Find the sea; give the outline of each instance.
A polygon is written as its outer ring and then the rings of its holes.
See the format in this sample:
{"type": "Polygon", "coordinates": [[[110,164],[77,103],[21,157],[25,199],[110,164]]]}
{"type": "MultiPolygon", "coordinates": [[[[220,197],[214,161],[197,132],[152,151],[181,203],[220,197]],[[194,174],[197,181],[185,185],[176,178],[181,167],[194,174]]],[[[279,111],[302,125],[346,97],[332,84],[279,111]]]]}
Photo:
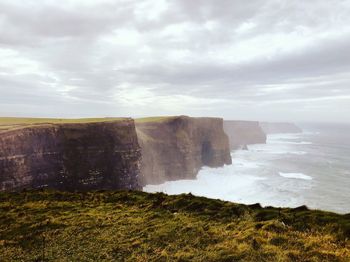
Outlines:
{"type": "Polygon", "coordinates": [[[302,133],[292,134],[274,134],[268,135],[266,144],[249,145],[247,150],[237,150],[231,152],[233,164],[218,168],[202,167],[195,180],[181,180],[168,182],[158,185],[147,185],[142,189],[147,192],[162,192],[169,194],[191,193],[194,195],[246,204],[259,203],[263,206],[288,207],[292,208],[305,205],[312,209],[325,210],[343,214],[350,213],[350,125],[344,124],[305,124],[297,124],[303,129],[302,133]]]}

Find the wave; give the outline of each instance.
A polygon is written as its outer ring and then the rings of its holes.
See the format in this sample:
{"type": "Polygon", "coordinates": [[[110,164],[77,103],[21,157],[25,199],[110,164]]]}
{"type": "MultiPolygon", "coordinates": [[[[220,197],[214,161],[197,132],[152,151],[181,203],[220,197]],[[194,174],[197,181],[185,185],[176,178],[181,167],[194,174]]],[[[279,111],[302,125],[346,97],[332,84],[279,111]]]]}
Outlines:
{"type": "Polygon", "coordinates": [[[196,179],[192,180],[185,180],[169,181],[159,185],[147,185],[143,187],[143,191],[152,193],[157,192],[161,192],[172,195],[187,193],[191,193],[194,195],[220,199],[228,201],[249,203],[250,204],[254,203],[258,200],[256,195],[257,187],[257,182],[266,179],[265,177],[259,177],[252,175],[247,175],[239,172],[240,167],[236,167],[234,165],[218,168],[203,168],[199,173],[196,179]]]}
{"type": "Polygon", "coordinates": [[[318,131],[304,131],[303,133],[304,135],[308,135],[312,136],[319,135],[322,133],[318,131]]]}
{"type": "Polygon", "coordinates": [[[310,145],[314,143],[307,141],[296,142],[293,142],[287,141],[289,142],[284,142],[288,144],[305,145],[310,145]]]}
{"type": "Polygon", "coordinates": [[[308,141],[304,141],[302,140],[302,136],[306,134],[303,133],[299,133],[295,134],[276,134],[268,135],[267,138],[267,144],[277,144],[296,145],[308,145],[313,144],[312,142],[308,141]]]}
{"type": "Polygon", "coordinates": [[[282,144],[297,145],[310,145],[314,143],[307,141],[296,142],[292,141],[274,140],[268,140],[267,143],[270,144],[282,144]]]}
{"type": "Polygon", "coordinates": [[[300,155],[304,155],[308,153],[304,151],[293,151],[288,153],[291,153],[289,154],[300,155]]]}
{"type": "MultiPolygon", "coordinates": [[[[275,144],[271,145],[255,145],[250,147],[249,150],[251,152],[259,152],[267,154],[280,155],[286,155],[288,154],[293,155],[306,155],[307,153],[306,151],[300,150],[294,150],[294,148],[292,148],[286,145],[279,144],[275,144]]],[[[234,158],[235,156],[233,155],[232,157],[234,158]]]]}
{"type": "Polygon", "coordinates": [[[233,163],[235,167],[244,169],[247,168],[247,169],[254,168],[258,168],[262,165],[256,162],[251,161],[240,158],[236,158],[236,156],[232,156],[233,163]]]}
{"type": "Polygon", "coordinates": [[[283,151],[279,151],[275,150],[277,151],[270,151],[266,153],[275,154],[285,154],[300,155],[304,155],[308,153],[304,151],[289,151],[287,150],[283,151]]]}
{"type": "Polygon", "coordinates": [[[295,188],[291,189],[289,181],[282,182],[272,177],[265,176],[251,175],[250,171],[246,173],[237,171],[241,168],[233,165],[215,169],[203,168],[195,180],[185,180],[169,181],[159,185],[147,185],[143,187],[143,191],[152,193],[157,192],[162,192],[171,195],[175,195],[185,193],[190,193],[197,196],[201,196],[239,203],[248,204],[260,203],[263,207],[271,205],[278,207],[294,207],[302,205],[304,202],[302,195],[295,192],[295,188]]]}
{"type": "Polygon", "coordinates": [[[268,134],[267,137],[268,140],[292,140],[299,139],[302,134],[303,133],[283,133],[279,134],[268,134]]]}
{"type": "Polygon", "coordinates": [[[311,180],[312,180],[312,177],[304,174],[302,173],[287,173],[279,172],[279,175],[286,178],[296,179],[311,180]]]}

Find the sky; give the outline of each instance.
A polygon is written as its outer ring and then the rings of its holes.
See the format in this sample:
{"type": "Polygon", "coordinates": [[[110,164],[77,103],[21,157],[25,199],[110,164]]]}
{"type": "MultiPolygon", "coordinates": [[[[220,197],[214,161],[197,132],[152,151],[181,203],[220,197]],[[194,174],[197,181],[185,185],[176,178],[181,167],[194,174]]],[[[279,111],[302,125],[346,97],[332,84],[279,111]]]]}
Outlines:
{"type": "Polygon", "coordinates": [[[59,0],[0,0],[0,116],[67,117],[92,117],[115,116],[138,117],[157,115],[215,116],[230,119],[284,121],[350,122],[350,0],[291,1],[287,0],[171,0],[59,0]]]}

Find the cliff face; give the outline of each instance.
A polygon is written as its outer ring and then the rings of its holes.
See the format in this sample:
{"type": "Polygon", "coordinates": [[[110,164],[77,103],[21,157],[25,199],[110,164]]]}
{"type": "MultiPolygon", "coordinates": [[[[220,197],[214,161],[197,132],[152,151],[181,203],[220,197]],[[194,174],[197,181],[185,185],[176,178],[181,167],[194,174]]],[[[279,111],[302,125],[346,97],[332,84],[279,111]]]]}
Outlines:
{"type": "Polygon", "coordinates": [[[224,132],[228,135],[230,142],[230,149],[238,149],[250,144],[266,144],[266,135],[260,126],[259,122],[253,121],[228,121],[224,120],[224,132]]]}
{"type": "Polygon", "coordinates": [[[141,175],[141,182],[143,185],[148,184],[158,184],[166,181],[184,179],[194,179],[202,166],[219,167],[225,164],[231,164],[231,160],[228,137],[223,130],[223,120],[218,118],[194,118],[183,116],[144,121],[136,121],[136,128],[140,145],[142,150],[141,175]]]}
{"type": "Polygon", "coordinates": [[[302,129],[297,126],[293,123],[272,123],[265,122],[261,123],[261,125],[262,128],[266,134],[283,133],[301,133],[302,131],[302,129]]]}
{"type": "Polygon", "coordinates": [[[24,188],[41,188],[45,187],[66,190],[113,189],[138,189],[139,162],[141,158],[141,154],[136,135],[134,121],[130,119],[116,121],[69,124],[36,124],[7,130],[0,132],[0,190],[16,190],[24,188]]]}

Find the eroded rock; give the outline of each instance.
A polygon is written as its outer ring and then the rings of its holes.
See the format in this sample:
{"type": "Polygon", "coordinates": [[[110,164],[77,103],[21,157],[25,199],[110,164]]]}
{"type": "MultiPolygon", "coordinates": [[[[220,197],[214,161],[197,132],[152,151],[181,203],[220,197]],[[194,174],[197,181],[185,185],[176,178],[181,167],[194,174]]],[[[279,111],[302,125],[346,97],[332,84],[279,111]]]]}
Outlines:
{"type": "Polygon", "coordinates": [[[134,122],[131,118],[122,120],[90,123],[46,124],[25,125],[18,128],[11,129],[0,132],[0,190],[17,190],[25,188],[52,188],[64,190],[118,189],[139,189],[138,180],[141,154],[136,135],[134,122]]]}
{"type": "Polygon", "coordinates": [[[219,118],[195,118],[184,116],[178,117],[174,117],[144,120],[136,121],[136,128],[142,152],[141,179],[141,184],[157,184],[172,180],[187,179],[194,179],[202,166],[219,167],[227,164],[231,164],[231,160],[228,137],[223,130],[223,120],[219,118]]]}

